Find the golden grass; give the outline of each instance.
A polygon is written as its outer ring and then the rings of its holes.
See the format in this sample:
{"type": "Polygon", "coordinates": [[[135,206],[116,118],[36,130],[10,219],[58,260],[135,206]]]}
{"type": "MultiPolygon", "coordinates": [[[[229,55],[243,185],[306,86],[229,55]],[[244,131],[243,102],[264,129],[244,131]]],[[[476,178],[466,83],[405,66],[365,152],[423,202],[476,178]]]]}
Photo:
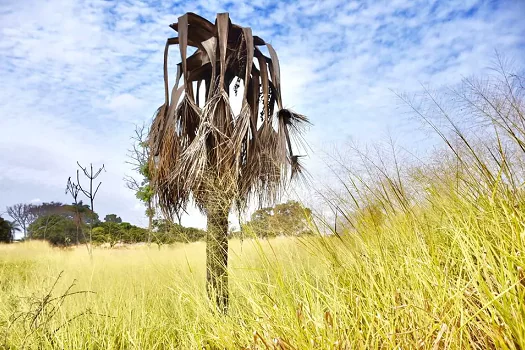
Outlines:
{"type": "Polygon", "coordinates": [[[392,216],[379,233],[346,237],[277,238],[269,241],[248,240],[231,242],[230,284],[232,305],[228,317],[215,314],[206,297],[204,283],[205,244],[197,243],[158,248],[136,247],[117,250],[95,249],[92,263],[83,246],[65,251],[38,242],[0,246],[0,319],[6,348],[125,349],[195,349],[204,347],[222,349],[291,349],[418,348],[427,349],[500,348],[519,349],[525,345],[525,257],[525,233],[521,214],[497,201],[480,201],[476,207],[458,197],[414,214],[392,216]],[[18,313],[30,310],[28,296],[44,296],[62,270],[62,277],[52,293],[58,297],[75,280],[73,291],[92,291],[97,294],[77,294],[66,297],[60,311],[46,323],[43,315],[38,328],[21,319],[13,321],[18,313]]]}
{"type": "MultiPolygon", "coordinates": [[[[510,83],[512,77],[503,72],[502,89],[492,88],[493,95],[470,84],[472,93],[463,97],[475,123],[483,116],[489,124],[473,142],[459,128],[432,95],[428,93],[434,108],[452,126],[453,138],[440,131],[433,120],[408,101],[415,112],[440,135],[449,149],[434,160],[415,167],[400,161],[396,154],[388,161],[380,157],[375,160],[362,152],[357,155],[363,164],[339,162],[343,172],[337,175],[346,192],[327,201],[347,220],[344,235],[280,238],[269,240],[232,240],[230,246],[230,277],[231,303],[228,315],[216,314],[207,299],[205,291],[205,243],[155,247],[131,247],[127,249],[95,249],[92,260],[84,247],[62,250],[37,242],[0,246],[0,349],[377,349],[525,349],[525,200],[523,191],[525,164],[522,160],[525,148],[523,84],[510,83]]],[[[462,124],[468,116],[460,104],[462,124]]]]}

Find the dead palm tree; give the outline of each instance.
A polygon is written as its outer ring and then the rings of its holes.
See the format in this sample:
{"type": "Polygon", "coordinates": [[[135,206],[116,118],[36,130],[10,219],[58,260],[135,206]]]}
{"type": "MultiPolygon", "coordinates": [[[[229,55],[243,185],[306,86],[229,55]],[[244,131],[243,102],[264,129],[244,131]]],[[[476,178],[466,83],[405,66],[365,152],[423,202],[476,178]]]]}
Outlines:
{"type": "Polygon", "coordinates": [[[261,203],[272,203],[279,196],[288,180],[301,172],[299,157],[292,152],[292,142],[300,141],[301,126],[309,121],[304,117],[282,107],[279,60],[273,47],[260,38],[252,35],[251,29],[232,24],[227,13],[218,14],[215,24],[191,12],[179,17],[178,22],[170,25],[180,36],[167,40],[164,55],[164,71],[165,103],[158,109],[150,130],[149,140],[151,149],[150,162],[152,181],[161,208],[168,217],[180,213],[191,199],[207,217],[207,295],[217,303],[219,310],[226,311],[228,304],[227,271],[228,249],[227,233],[229,213],[234,203],[241,211],[253,197],[261,203]],[[167,62],[169,45],[179,45],[181,60],[177,67],[176,81],[170,97],[169,90],[167,62]],[[242,108],[238,115],[234,114],[230,105],[230,86],[236,78],[235,93],[243,80],[242,108]],[[188,58],[188,46],[197,49],[188,58]],[[263,46],[269,53],[269,58],[262,53],[263,46]]]}

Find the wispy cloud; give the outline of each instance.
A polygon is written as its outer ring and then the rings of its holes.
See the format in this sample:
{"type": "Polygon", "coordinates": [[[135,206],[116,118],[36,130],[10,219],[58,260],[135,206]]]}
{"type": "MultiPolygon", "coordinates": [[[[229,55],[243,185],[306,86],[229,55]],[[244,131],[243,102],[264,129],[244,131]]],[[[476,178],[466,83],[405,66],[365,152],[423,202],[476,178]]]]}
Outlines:
{"type": "MultiPolygon", "coordinates": [[[[122,181],[123,174],[132,172],[124,162],[134,123],[148,121],[163,99],[162,70],[163,45],[167,37],[177,35],[167,26],[185,12],[194,11],[212,20],[216,12],[228,11],[235,22],[252,27],[255,33],[272,42],[281,59],[285,104],[309,116],[314,125],[307,137],[317,151],[326,143],[353,137],[357,139],[374,139],[387,127],[397,128],[401,122],[396,100],[390,90],[416,91],[422,82],[434,85],[455,84],[461,77],[477,73],[487,67],[495,49],[511,57],[523,57],[525,50],[525,23],[522,19],[525,7],[522,1],[346,1],[342,0],[250,1],[203,0],[175,3],[167,1],[48,1],[4,1],[0,7],[0,132],[0,208],[16,202],[27,202],[36,197],[46,200],[69,200],[62,194],[66,178],[75,174],[77,159],[82,163],[106,164],[108,171],[101,176],[103,182],[98,209],[103,214],[117,211],[125,220],[144,224],[142,209],[122,181]]],[[[178,63],[178,53],[176,49],[171,51],[170,67],[178,63]]],[[[188,223],[203,225],[202,220],[194,215],[188,223]]]]}

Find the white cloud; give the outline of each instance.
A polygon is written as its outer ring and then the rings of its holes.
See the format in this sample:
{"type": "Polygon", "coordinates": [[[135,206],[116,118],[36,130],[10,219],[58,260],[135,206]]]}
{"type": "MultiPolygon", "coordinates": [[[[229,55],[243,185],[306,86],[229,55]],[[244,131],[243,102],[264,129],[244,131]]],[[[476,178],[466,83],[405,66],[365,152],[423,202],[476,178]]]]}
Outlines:
{"type": "MultiPolygon", "coordinates": [[[[100,0],[3,1],[0,13],[0,112],[0,208],[37,197],[45,201],[55,200],[70,201],[64,193],[64,184],[68,177],[75,174],[77,159],[83,164],[106,164],[107,171],[101,175],[102,184],[96,209],[102,215],[112,212],[133,223],[144,223],[143,210],[131,191],[125,188],[122,177],[132,171],[125,161],[134,123],[148,120],[163,100],[162,65],[163,46],[167,37],[177,35],[167,26],[185,11],[197,12],[212,20],[216,12],[229,11],[233,21],[253,28],[254,33],[271,42],[280,56],[283,81],[284,104],[309,116],[314,124],[307,137],[317,154],[327,145],[351,137],[362,140],[378,139],[386,128],[406,127],[390,89],[415,92],[422,82],[434,85],[455,84],[461,77],[477,73],[486,68],[495,50],[512,57],[522,57],[525,52],[525,22],[521,19],[525,9],[524,2],[446,1],[389,1],[299,0],[288,2],[266,0],[255,3],[248,1],[204,0],[182,3],[144,1],[108,2],[100,0]]],[[[194,209],[186,220],[193,225],[204,226],[203,218],[194,209]]],[[[322,171],[315,154],[308,162],[314,177],[322,171]]],[[[410,139],[402,137],[402,141],[413,147],[423,138],[412,133],[410,139]]],[[[178,62],[178,50],[171,50],[170,69],[178,62]]]]}

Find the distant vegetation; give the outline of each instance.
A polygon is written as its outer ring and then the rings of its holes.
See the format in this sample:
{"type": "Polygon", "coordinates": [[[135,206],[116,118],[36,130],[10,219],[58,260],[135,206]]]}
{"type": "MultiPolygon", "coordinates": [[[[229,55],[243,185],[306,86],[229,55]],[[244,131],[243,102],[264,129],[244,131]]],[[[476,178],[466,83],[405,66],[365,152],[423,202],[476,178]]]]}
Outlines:
{"type": "Polygon", "coordinates": [[[312,222],[313,218],[311,210],[305,207],[300,203],[296,201],[290,201],[271,207],[262,208],[257,210],[251,215],[251,219],[245,224],[241,226],[242,230],[237,232],[233,232],[232,235],[238,237],[246,237],[255,236],[261,238],[267,238],[279,236],[297,236],[313,234],[312,227],[312,222]]]}
{"type": "MultiPolygon", "coordinates": [[[[44,240],[55,246],[67,246],[85,244],[89,224],[93,223],[93,245],[107,244],[111,247],[121,244],[147,243],[150,238],[149,230],[123,221],[117,214],[108,214],[101,221],[98,214],[91,211],[88,206],[79,201],[78,205],[55,202],[36,204],[18,204],[12,207],[24,208],[24,216],[17,216],[17,220],[23,223],[26,228],[26,234],[24,239],[44,240]]],[[[312,219],[311,211],[295,201],[290,201],[273,207],[260,209],[254,212],[250,220],[243,226],[243,231],[230,232],[230,237],[255,237],[266,238],[281,235],[288,235],[297,236],[305,234],[312,234],[307,223],[312,219]]],[[[152,220],[151,243],[159,245],[180,242],[194,242],[206,239],[206,230],[183,226],[164,219],[152,220]]],[[[11,222],[2,219],[2,242],[11,242],[16,231],[20,231],[20,225],[15,221],[11,222]]]]}

